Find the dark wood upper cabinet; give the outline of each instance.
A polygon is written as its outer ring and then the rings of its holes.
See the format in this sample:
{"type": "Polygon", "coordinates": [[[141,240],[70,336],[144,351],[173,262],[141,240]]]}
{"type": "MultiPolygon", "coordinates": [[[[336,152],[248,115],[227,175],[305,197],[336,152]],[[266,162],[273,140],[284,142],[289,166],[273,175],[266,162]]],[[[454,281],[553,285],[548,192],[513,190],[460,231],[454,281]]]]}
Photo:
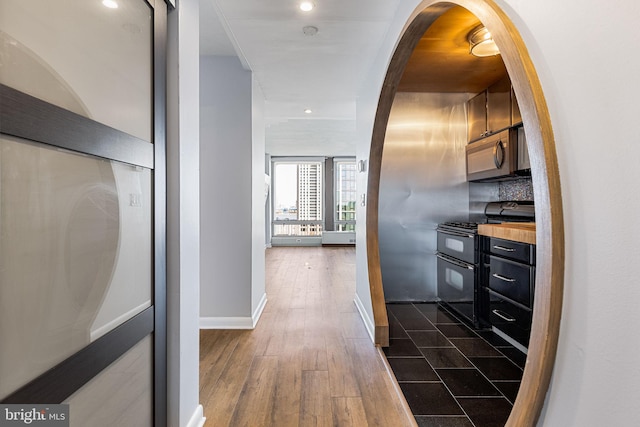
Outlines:
{"type": "Polygon", "coordinates": [[[473,141],[483,137],[486,135],[487,125],[487,105],[486,107],[487,99],[486,90],[471,98],[468,102],[468,120],[467,124],[468,136],[468,141],[473,141]]]}
{"type": "Polygon", "coordinates": [[[487,132],[494,133],[511,126],[511,83],[509,77],[505,75],[504,77],[493,84],[487,90],[487,132]]]}
{"type": "Polygon", "coordinates": [[[511,121],[512,125],[516,125],[522,123],[522,119],[520,110],[517,99],[513,90],[513,88],[511,88],[511,121]]]}
{"type": "Polygon", "coordinates": [[[505,129],[521,121],[518,106],[512,107],[512,100],[516,100],[512,93],[511,82],[507,74],[505,76],[468,101],[468,141],[472,142],[505,129]],[[514,120],[514,107],[517,112],[517,120],[514,120]]]}

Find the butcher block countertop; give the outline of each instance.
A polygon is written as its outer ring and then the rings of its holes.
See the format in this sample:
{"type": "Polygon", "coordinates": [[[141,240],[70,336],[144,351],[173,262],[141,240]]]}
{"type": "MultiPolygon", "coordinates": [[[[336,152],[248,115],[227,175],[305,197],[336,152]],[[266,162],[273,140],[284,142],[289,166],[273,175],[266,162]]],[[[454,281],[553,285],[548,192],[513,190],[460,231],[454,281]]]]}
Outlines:
{"type": "Polygon", "coordinates": [[[498,238],[519,242],[531,244],[536,244],[536,228],[535,223],[523,223],[511,222],[513,223],[489,224],[478,224],[478,233],[481,235],[498,238]]]}

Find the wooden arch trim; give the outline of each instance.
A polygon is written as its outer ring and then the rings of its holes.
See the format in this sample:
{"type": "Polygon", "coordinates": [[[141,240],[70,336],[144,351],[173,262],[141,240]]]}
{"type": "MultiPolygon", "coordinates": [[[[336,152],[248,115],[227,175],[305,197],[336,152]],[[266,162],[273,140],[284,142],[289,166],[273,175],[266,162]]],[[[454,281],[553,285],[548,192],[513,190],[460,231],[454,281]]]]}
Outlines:
{"type": "Polygon", "coordinates": [[[564,270],[564,229],[560,180],[551,121],[541,85],[525,44],[515,26],[493,0],[454,0],[446,2],[425,0],[418,7],[405,27],[389,65],[381,91],[373,128],[369,160],[366,233],[369,281],[375,327],[375,344],[388,347],[389,331],[380,264],[378,224],[379,192],[383,149],[387,125],[394,98],[405,66],[422,35],[437,18],[454,5],[462,6],[477,16],[490,31],[499,48],[517,96],[527,136],[531,161],[537,224],[536,238],[537,258],[533,321],[527,359],[519,392],[506,426],[513,427],[534,426],[540,414],[549,385],[556,355],[562,306],[564,270]]]}

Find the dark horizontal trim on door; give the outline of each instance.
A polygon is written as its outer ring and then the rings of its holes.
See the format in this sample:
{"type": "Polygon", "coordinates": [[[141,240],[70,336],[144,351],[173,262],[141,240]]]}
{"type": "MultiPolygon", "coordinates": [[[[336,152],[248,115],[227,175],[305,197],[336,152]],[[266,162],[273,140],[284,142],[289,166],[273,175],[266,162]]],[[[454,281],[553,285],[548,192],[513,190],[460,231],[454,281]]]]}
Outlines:
{"type": "Polygon", "coordinates": [[[5,398],[0,403],[9,404],[56,404],[62,402],[82,387],[89,381],[154,330],[154,307],[150,307],[134,317],[98,339],[70,357],[5,398]]]}
{"type": "Polygon", "coordinates": [[[29,95],[7,86],[0,84],[0,133],[9,135],[66,149],[147,168],[154,168],[154,149],[153,144],[128,134],[29,95]]]}

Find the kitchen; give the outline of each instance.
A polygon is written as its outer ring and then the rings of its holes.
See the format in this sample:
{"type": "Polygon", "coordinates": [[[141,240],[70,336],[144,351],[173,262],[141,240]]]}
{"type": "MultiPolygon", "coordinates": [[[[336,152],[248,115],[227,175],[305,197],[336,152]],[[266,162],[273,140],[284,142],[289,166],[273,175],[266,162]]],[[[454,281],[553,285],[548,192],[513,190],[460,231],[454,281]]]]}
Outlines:
{"type": "MultiPolygon", "coordinates": [[[[474,329],[492,330],[520,351],[522,357],[516,357],[523,367],[529,339],[535,280],[535,210],[533,202],[533,184],[520,111],[509,77],[499,54],[477,57],[469,54],[468,36],[480,28],[478,19],[464,8],[454,6],[435,20],[412,49],[390,109],[381,162],[379,202],[379,234],[380,264],[385,300],[389,302],[439,302],[474,329]],[[481,223],[515,222],[514,226],[482,224],[481,223]],[[466,234],[473,237],[464,239],[455,238],[466,234]],[[464,262],[458,255],[472,257],[464,262]]],[[[393,343],[394,316],[398,311],[390,308],[389,324],[393,343]]]]}

